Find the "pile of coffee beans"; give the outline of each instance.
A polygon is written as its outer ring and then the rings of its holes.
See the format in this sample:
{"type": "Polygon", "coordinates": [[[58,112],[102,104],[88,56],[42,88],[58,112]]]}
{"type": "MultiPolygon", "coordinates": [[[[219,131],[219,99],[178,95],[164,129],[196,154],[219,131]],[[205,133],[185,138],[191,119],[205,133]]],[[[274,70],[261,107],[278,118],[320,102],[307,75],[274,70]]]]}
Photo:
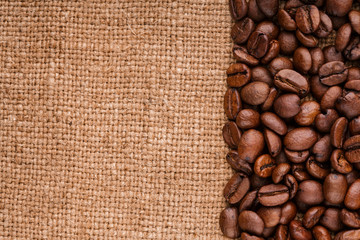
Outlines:
{"type": "Polygon", "coordinates": [[[226,81],[228,86],[224,99],[224,108],[228,121],[223,128],[223,137],[230,150],[226,157],[227,162],[234,169],[234,173],[222,191],[228,206],[220,213],[220,228],[225,236],[245,240],[313,240],[360,240],[360,70],[359,66],[360,52],[360,21],[359,0],[290,0],[286,1],[272,0],[230,0],[230,12],[235,22],[230,33],[234,42],[233,51],[236,62],[228,68],[226,81]]]}

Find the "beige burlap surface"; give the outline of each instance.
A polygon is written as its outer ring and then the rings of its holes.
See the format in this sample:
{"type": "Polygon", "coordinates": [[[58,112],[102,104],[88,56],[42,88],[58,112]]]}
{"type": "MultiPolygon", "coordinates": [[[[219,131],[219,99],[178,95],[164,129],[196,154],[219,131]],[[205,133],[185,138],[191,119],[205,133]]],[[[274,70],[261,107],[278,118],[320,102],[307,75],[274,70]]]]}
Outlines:
{"type": "Polygon", "coordinates": [[[219,212],[225,206],[221,190],[232,173],[224,158],[227,151],[221,135],[221,129],[225,119],[222,107],[225,84],[225,71],[231,60],[231,43],[229,35],[231,24],[227,0],[130,0],[108,1],[103,0],[94,2],[56,1],[0,1],[0,239],[222,239],[218,224],[219,212]]]}

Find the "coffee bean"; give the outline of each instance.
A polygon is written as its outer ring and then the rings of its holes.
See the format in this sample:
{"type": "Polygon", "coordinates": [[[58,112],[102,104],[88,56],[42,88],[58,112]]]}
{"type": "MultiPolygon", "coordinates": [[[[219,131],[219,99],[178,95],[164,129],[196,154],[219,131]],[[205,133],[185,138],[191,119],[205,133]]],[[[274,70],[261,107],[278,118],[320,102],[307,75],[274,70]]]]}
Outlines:
{"type": "Polygon", "coordinates": [[[330,45],[325,47],[324,46],[323,51],[326,64],[328,62],[337,61],[344,62],[344,58],[342,52],[337,51],[335,46],[334,45],[330,45]]]}
{"type": "Polygon", "coordinates": [[[298,42],[296,37],[294,33],[292,32],[288,32],[284,31],[279,33],[278,39],[280,46],[280,52],[285,55],[290,55],[295,51],[298,46],[298,42]]]}
{"type": "Polygon", "coordinates": [[[291,16],[295,17],[296,11],[298,8],[305,5],[302,1],[298,0],[290,0],[286,1],[284,8],[286,10],[289,12],[291,16]]]}
{"type": "Polygon", "coordinates": [[[349,43],[347,47],[345,48],[344,53],[345,57],[349,60],[354,61],[356,61],[360,59],[360,37],[358,36],[356,36],[351,38],[349,43]]]}
{"type": "Polygon", "coordinates": [[[264,223],[263,221],[258,214],[252,211],[247,210],[243,210],[239,215],[239,219],[238,220],[241,230],[260,236],[262,233],[264,229],[264,223]]]}
{"type": "Polygon", "coordinates": [[[292,174],[298,182],[303,182],[301,181],[309,180],[311,178],[306,169],[305,165],[301,164],[293,164],[292,167],[292,174]]]}
{"type": "Polygon", "coordinates": [[[300,221],[296,220],[294,220],[290,222],[289,227],[290,236],[295,240],[312,240],[312,235],[310,231],[305,229],[302,225],[300,221]]]}
{"type": "MultiPolygon", "coordinates": [[[[309,71],[309,73],[313,74],[317,74],[320,68],[324,63],[325,61],[323,53],[321,49],[319,48],[312,48],[310,51],[311,56],[312,60],[312,65],[309,71]]],[[[313,86],[310,87],[313,88],[313,86]]]]}
{"type": "Polygon", "coordinates": [[[292,151],[288,149],[285,148],[284,150],[285,154],[289,161],[293,162],[294,163],[300,163],[305,162],[308,158],[310,154],[310,152],[309,150],[297,151],[292,151]]]}
{"type": "Polygon", "coordinates": [[[338,86],[332,86],[326,91],[321,100],[321,104],[320,102],[321,108],[322,110],[331,109],[335,108],[335,104],[338,99],[342,94],[342,89],[338,86]]]}
{"type": "Polygon", "coordinates": [[[296,36],[300,43],[304,45],[305,47],[309,47],[313,48],[317,46],[319,41],[316,37],[310,34],[305,34],[300,31],[301,30],[296,30],[296,36]]]}
{"type": "Polygon", "coordinates": [[[294,61],[294,65],[295,69],[299,71],[300,73],[305,74],[309,71],[312,65],[312,60],[311,55],[308,49],[303,47],[300,47],[296,49],[293,56],[294,61]]]}
{"type": "Polygon", "coordinates": [[[270,90],[269,85],[263,82],[251,82],[242,88],[240,93],[241,95],[241,99],[246,103],[252,105],[258,105],[264,103],[264,102],[267,98],[270,90]]]}
{"type": "Polygon", "coordinates": [[[345,156],[348,161],[352,163],[356,163],[360,162],[360,135],[356,135],[347,139],[344,144],[345,156]]]}
{"type": "Polygon", "coordinates": [[[290,164],[286,163],[280,163],[273,169],[272,174],[272,178],[273,182],[277,184],[278,183],[283,180],[284,176],[289,172],[291,168],[290,164]]]}
{"type": "Polygon", "coordinates": [[[327,0],[326,3],[326,11],[328,14],[341,17],[346,15],[350,10],[351,9],[353,0],[344,0],[340,1],[336,0],[327,0]]]}
{"type": "Polygon", "coordinates": [[[276,15],[277,12],[279,7],[279,0],[256,0],[258,6],[261,11],[262,12],[263,12],[266,17],[270,18],[276,15]]]}
{"type": "Polygon", "coordinates": [[[347,79],[348,71],[343,62],[337,61],[331,61],[333,62],[324,63],[319,70],[319,74],[321,83],[322,83],[329,86],[333,86],[339,84],[343,82],[347,79]]]}
{"type": "Polygon", "coordinates": [[[360,78],[360,68],[356,67],[351,67],[349,68],[348,69],[348,77],[347,81],[355,80],[359,80],[360,78]]]}
{"type": "Polygon", "coordinates": [[[225,236],[229,238],[236,238],[240,236],[240,231],[238,223],[238,212],[237,208],[233,207],[228,207],[223,210],[220,215],[220,222],[219,220],[220,228],[221,230],[224,235],[225,236]]]}
{"type": "Polygon", "coordinates": [[[262,235],[265,238],[269,240],[276,240],[272,237],[269,237],[273,235],[276,229],[276,225],[275,227],[271,227],[267,228],[265,227],[263,232],[262,235]]]}
{"type": "Polygon", "coordinates": [[[279,207],[261,207],[257,212],[257,213],[261,218],[264,222],[264,224],[266,228],[275,227],[279,223],[281,215],[281,208],[279,207]]]}
{"type": "Polygon", "coordinates": [[[344,155],[344,151],[340,149],[337,149],[332,152],[330,160],[332,168],[339,172],[340,173],[346,174],[351,172],[353,169],[352,165],[347,161],[344,155]]]}
{"type": "Polygon", "coordinates": [[[340,213],[340,218],[342,222],[342,223],[349,227],[354,228],[360,228],[360,217],[359,213],[347,210],[348,209],[342,209],[340,213]]]}
{"type": "Polygon", "coordinates": [[[330,133],[331,142],[333,146],[337,148],[341,148],[344,142],[345,136],[345,134],[347,130],[348,121],[345,117],[341,117],[336,120],[331,128],[330,133]]]}
{"type": "Polygon", "coordinates": [[[287,127],[284,121],[276,115],[273,113],[269,112],[265,112],[260,115],[261,122],[267,127],[275,132],[280,135],[285,135],[287,132],[287,127]]]}
{"type": "Polygon", "coordinates": [[[236,122],[237,126],[241,129],[245,129],[256,128],[260,123],[260,115],[257,111],[250,109],[242,109],[238,114],[236,118],[236,122]]]}
{"type": "Polygon", "coordinates": [[[265,17],[265,16],[261,11],[258,6],[256,2],[256,0],[249,0],[248,9],[248,15],[253,21],[258,22],[262,21],[265,17]]]}
{"type": "Polygon", "coordinates": [[[315,125],[318,131],[319,130],[321,132],[326,132],[324,133],[330,132],[332,126],[339,117],[338,113],[333,109],[327,109],[325,112],[325,114],[322,113],[318,114],[316,118],[315,119],[315,125]]]}
{"type": "Polygon", "coordinates": [[[344,203],[347,208],[351,210],[356,210],[360,208],[360,179],[357,180],[351,184],[346,194],[345,198],[344,203]]]}
{"type": "Polygon", "coordinates": [[[269,207],[274,206],[278,206],[286,202],[289,198],[289,192],[288,188],[284,185],[280,184],[272,184],[261,187],[258,193],[258,198],[260,202],[263,206],[267,206],[269,207]]]}
{"type": "Polygon", "coordinates": [[[345,86],[343,87],[349,91],[354,91],[356,94],[356,92],[360,92],[360,80],[351,80],[347,82],[346,82],[345,86]]]}
{"type": "Polygon", "coordinates": [[[347,240],[360,239],[360,229],[356,230],[351,230],[340,232],[335,236],[334,240],[347,240]]]}
{"type": "Polygon", "coordinates": [[[349,43],[352,31],[351,25],[348,22],[340,27],[336,34],[335,42],[335,46],[337,51],[341,52],[345,49],[348,44],[349,43]]]}
{"type": "Polygon", "coordinates": [[[265,178],[271,176],[273,170],[276,166],[275,160],[268,154],[263,154],[256,159],[254,166],[254,172],[259,176],[265,178]]]}
{"type": "Polygon", "coordinates": [[[355,32],[358,32],[356,33],[360,34],[360,11],[356,10],[353,10],[349,12],[348,16],[351,23],[351,25],[355,32]]]}
{"type": "Polygon", "coordinates": [[[248,234],[248,233],[243,232],[242,231],[240,240],[264,240],[264,238],[255,236],[253,235],[248,234]]]}
{"type": "Polygon", "coordinates": [[[298,95],[294,94],[286,94],[279,96],[274,102],[274,110],[276,114],[283,118],[289,118],[293,117],[300,112],[300,99],[298,95]]]}
{"type": "Polygon", "coordinates": [[[316,206],[311,208],[304,214],[304,216],[302,222],[303,226],[307,228],[311,228],[316,225],[325,211],[325,207],[320,206],[316,206]]]}
{"type": "Polygon", "coordinates": [[[237,64],[232,64],[227,70],[227,83],[229,87],[234,87],[236,88],[241,87],[248,83],[250,81],[251,75],[251,71],[249,67],[244,64],[240,63],[235,63],[237,64]]]}
{"type": "Polygon", "coordinates": [[[278,13],[278,21],[281,27],[288,31],[295,31],[297,28],[296,22],[295,21],[287,11],[283,9],[280,9],[278,13]]]}
{"type": "Polygon", "coordinates": [[[251,209],[255,204],[258,190],[254,190],[249,192],[243,197],[244,198],[240,201],[239,206],[239,212],[243,212],[241,211],[246,210],[251,209]]]}
{"type": "Polygon", "coordinates": [[[320,23],[318,28],[315,32],[316,36],[317,36],[320,38],[324,38],[329,36],[333,29],[332,22],[328,15],[325,13],[321,11],[320,12],[320,23]]]}
{"type": "Polygon", "coordinates": [[[258,189],[262,187],[271,183],[271,179],[269,178],[262,178],[255,174],[252,175],[250,180],[252,189],[258,189]]]}
{"type": "Polygon", "coordinates": [[[261,153],[265,145],[264,138],[261,132],[258,131],[253,129],[252,129],[245,131],[242,135],[240,141],[238,145],[238,151],[240,159],[244,160],[250,163],[253,163],[258,155],[261,153]]]}
{"type": "Polygon", "coordinates": [[[325,162],[329,160],[332,150],[331,140],[330,139],[330,135],[326,134],[328,135],[326,135],[316,142],[312,149],[312,154],[313,152],[316,161],[321,162],[325,162]]]}
{"type": "Polygon", "coordinates": [[[331,240],[331,236],[328,230],[324,227],[319,225],[320,226],[315,226],[312,230],[313,236],[315,240],[331,240]]]}
{"type": "Polygon", "coordinates": [[[336,208],[330,208],[326,209],[321,219],[320,220],[320,224],[330,230],[330,231],[337,232],[343,228],[342,221],[341,223],[340,216],[340,210],[336,208]]]}
{"type": "Polygon", "coordinates": [[[311,205],[316,205],[321,203],[324,199],[323,193],[322,186],[319,182],[312,180],[305,180],[300,183],[296,198],[306,204],[311,205]]]}
{"type": "Polygon", "coordinates": [[[271,41],[277,38],[279,34],[279,27],[272,22],[270,21],[261,21],[256,27],[255,31],[261,32],[267,35],[269,40],[270,41],[271,41]]]}
{"type": "Polygon", "coordinates": [[[247,43],[247,47],[248,53],[249,53],[256,58],[258,58],[258,59],[264,56],[266,53],[268,49],[269,45],[269,40],[267,36],[267,35],[262,32],[258,31],[256,31],[251,34],[247,43]]]}
{"type": "Polygon", "coordinates": [[[309,174],[315,178],[319,179],[323,179],[330,173],[330,169],[326,164],[315,161],[313,156],[311,156],[307,159],[306,164],[306,168],[309,174]]]}
{"type": "Polygon", "coordinates": [[[261,60],[261,63],[266,64],[267,64],[271,61],[276,57],[279,55],[280,49],[280,45],[278,41],[276,40],[271,40],[269,44],[269,48],[267,53],[265,55],[261,60]]]}
{"type": "Polygon", "coordinates": [[[278,240],[288,240],[290,239],[290,235],[288,231],[288,227],[285,225],[279,225],[279,226],[276,231],[275,235],[275,239],[278,240]]]}
{"type": "Polygon", "coordinates": [[[242,174],[240,173],[235,173],[232,178],[229,180],[224,189],[223,194],[225,198],[230,204],[234,204],[239,202],[245,195],[248,191],[250,187],[250,180],[242,174]]]}
{"type": "Polygon", "coordinates": [[[231,31],[231,36],[233,40],[236,44],[240,44],[245,43],[248,39],[250,35],[255,29],[255,24],[251,18],[245,18],[240,21],[234,24],[231,31]]]}
{"type": "Polygon", "coordinates": [[[296,205],[293,202],[289,201],[288,200],[281,208],[281,217],[279,221],[280,224],[287,224],[295,218],[297,211],[296,205]]]}
{"type": "Polygon", "coordinates": [[[255,66],[259,64],[259,60],[254,57],[247,52],[246,48],[243,47],[238,45],[234,45],[233,50],[233,54],[236,60],[240,62],[251,66],[255,66]]]}
{"type": "Polygon", "coordinates": [[[230,120],[235,120],[236,117],[242,107],[240,95],[237,90],[233,88],[229,88],[225,94],[224,99],[224,107],[226,115],[230,120]]]}
{"type": "Polygon", "coordinates": [[[315,131],[311,128],[307,127],[303,127],[299,128],[296,128],[287,133],[284,139],[284,145],[287,149],[295,151],[300,151],[304,150],[309,149],[316,143],[317,139],[317,135],[315,131]]]}
{"type": "Polygon", "coordinates": [[[331,20],[333,25],[333,29],[336,30],[337,30],[348,21],[348,20],[347,16],[339,17],[331,15],[329,15],[329,16],[331,20]]]}
{"type": "Polygon", "coordinates": [[[277,134],[270,130],[266,128],[264,130],[264,138],[269,152],[272,157],[276,157],[280,153],[282,146],[282,142],[280,138],[277,134]]]}
{"type": "Polygon", "coordinates": [[[273,76],[279,72],[280,71],[284,69],[293,69],[293,64],[291,60],[289,58],[285,57],[276,57],[278,58],[274,58],[269,64],[269,70],[273,76]]]}
{"type": "Polygon", "coordinates": [[[293,70],[287,69],[283,69],[276,74],[274,78],[274,84],[281,90],[295,93],[302,97],[304,96],[308,93],[309,89],[309,85],[305,77],[293,70]]]}
{"type": "Polygon", "coordinates": [[[329,88],[329,86],[327,86],[321,83],[318,75],[314,76],[313,75],[310,79],[310,84],[311,92],[313,96],[314,97],[319,101],[325,93],[329,88]]]}
{"type": "Polygon", "coordinates": [[[240,141],[241,136],[241,132],[240,131],[236,125],[235,122],[229,121],[224,126],[222,131],[224,140],[228,145],[230,148],[235,149],[236,149],[240,141]]]}
{"type": "Polygon", "coordinates": [[[267,111],[273,106],[273,102],[274,102],[278,94],[278,90],[277,92],[276,88],[271,88],[268,96],[264,103],[263,103],[261,107],[262,111],[267,111]]]}
{"type": "Polygon", "coordinates": [[[296,23],[298,27],[303,33],[308,34],[316,31],[318,28],[320,24],[320,15],[319,11],[317,7],[313,5],[305,5],[303,6],[298,8],[295,17],[296,23]]]}
{"type": "Polygon", "coordinates": [[[325,178],[323,188],[324,196],[325,200],[332,204],[341,204],[344,200],[347,190],[347,182],[345,176],[341,174],[335,173],[331,173],[325,178]]]}
{"type": "Polygon", "coordinates": [[[298,183],[293,175],[288,174],[286,175],[285,176],[285,184],[289,189],[289,199],[293,199],[295,196],[298,190],[298,183]]]}
{"type": "Polygon", "coordinates": [[[350,122],[348,127],[349,127],[350,134],[352,135],[356,135],[360,134],[360,116],[359,116],[355,118],[351,121],[350,122]]]}
{"type": "Polygon", "coordinates": [[[258,66],[251,69],[251,79],[254,81],[259,81],[267,83],[270,86],[274,85],[273,84],[273,78],[271,74],[267,68],[260,66],[258,66]]]}
{"type": "Polygon", "coordinates": [[[350,120],[360,115],[360,96],[356,94],[353,92],[347,92],[343,91],[343,96],[339,97],[335,105],[337,110],[350,120]]]}
{"type": "Polygon", "coordinates": [[[248,9],[248,5],[246,1],[247,0],[231,0],[229,1],[230,7],[230,11],[232,16],[234,20],[239,20],[246,16],[248,9]]]}
{"type": "Polygon", "coordinates": [[[320,105],[315,101],[304,101],[300,106],[300,110],[298,114],[294,117],[295,122],[299,125],[302,126],[309,126],[313,124],[317,115],[320,114],[320,105]]]}
{"type": "Polygon", "coordinates": [[[226,155],[226,159],[230,166],[235,170],[243,173],[247,175],[253,174],[252,173],[252,169],[251,165],[247,162],[239,158],[238,152],[233,150],[226,155]]]}
{"type": "Polygon", "coordinates": [[[346,177],[347,184],[350,185],[358,179],[360,178],[360,172],[356,170],[354,170],[344,176],[346,177]]]}

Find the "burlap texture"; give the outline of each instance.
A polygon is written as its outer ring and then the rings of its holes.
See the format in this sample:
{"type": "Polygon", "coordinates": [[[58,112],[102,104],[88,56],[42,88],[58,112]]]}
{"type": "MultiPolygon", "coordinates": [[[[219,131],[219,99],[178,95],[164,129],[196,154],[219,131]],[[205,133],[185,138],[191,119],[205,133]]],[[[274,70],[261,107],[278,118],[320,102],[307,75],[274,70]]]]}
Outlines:
{"type": "Polygon", "coordinates": [[[225,84],[225,70],[231,61],[231,41],[229,35],[231,24],[227,0],[123,0],[110,2],[105,0],[93,2],[57,1],[0,1],[0,235],[1,239],[222,239],[218,224],[219,212],[225,206],[221,192],[232,171],[223,159],[227,151],[221,135],[221,129],[225,119],[222,107],[225,84]]]}

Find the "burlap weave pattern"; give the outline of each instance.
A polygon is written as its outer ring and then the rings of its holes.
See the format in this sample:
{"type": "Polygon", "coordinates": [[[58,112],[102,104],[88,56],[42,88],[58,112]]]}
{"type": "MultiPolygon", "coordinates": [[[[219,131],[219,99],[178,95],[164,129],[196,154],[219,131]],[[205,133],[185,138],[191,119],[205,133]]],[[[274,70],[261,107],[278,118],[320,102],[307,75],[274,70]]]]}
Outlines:
{"type": "Polygon", "coordinates": [[[221,135],[221,127],[225,121],[222,105],[225,88],[225,70],[232,60],[229,34],[231,23],[227,0],[135,0],[103,1],[94,2],[56,1],[0,1],[0,239],[222,239],[218,224],[218,216],[224,204],[221,193],[226,181],[232,173],[224,158],[227,151],[221,135]]]}

